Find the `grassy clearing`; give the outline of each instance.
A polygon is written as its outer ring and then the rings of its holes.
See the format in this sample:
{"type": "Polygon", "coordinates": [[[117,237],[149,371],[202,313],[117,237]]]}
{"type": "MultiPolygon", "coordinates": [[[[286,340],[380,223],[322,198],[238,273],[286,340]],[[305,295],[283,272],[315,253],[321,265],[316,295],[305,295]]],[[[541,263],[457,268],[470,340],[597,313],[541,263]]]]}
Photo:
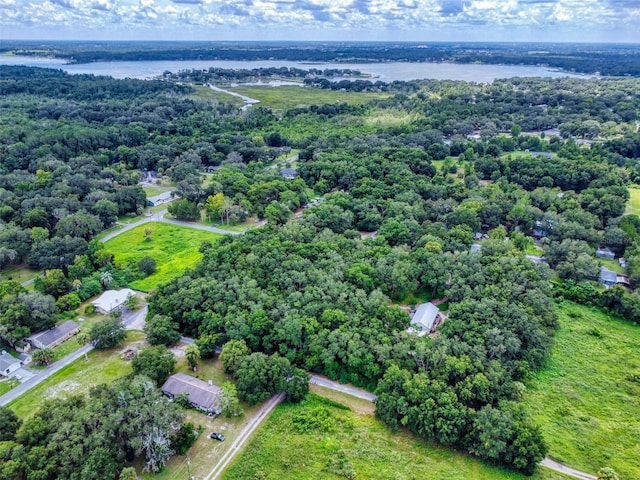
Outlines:
{"type": "Polygon", "coordinates": [[[259,430],[240,456],[225,473],[223,478],[227,480],[254,479],[285,479],[307,480],[348,478],[363,479],[479,480],[560,479],[565,477],[542,468],[531,477],[486,465],[471,457],[457,453],[452,450],[427,443],[406,432],[393,432],[372,415],[355,413],[349,408],[311,393],[301,405],[280,404],[259,430]],[[318,427],[313,421],[304,423],[304,418],[326,418],[318,427]],[[327,417],[319,417],[318,413],[327,413],[327,417]],[[307,426],[306,430],[300,430],[300,426],[307,426]],[[351,472],[354,476],[347,476],[351,472]]]}
{"type": "Polygon", "coordinates": [[[147,292],[164,283],[180,276],[188,269],[194,267],[202,257],[198,250],[203,240],[214,242],[222,236],[215,233],[158,222],[150,222],[126,232],[106,242],[106,249],[114,254],[116,264],[137,264],[144,256],[151,256],[156,260],[157,266],[156,272],[148,277],[132,282],[131,287],[135,289],[147,292]],[[151,241],[146,241],[144,232],[148,228],[152,229],[151,241]]]}
{"type": "Polygon", "coordinates": [[[126,345],[142,344],[144,340],[144,333],[137,331],[128,331],[126,343],[114,349],[99,351],[94,350],[88,354],[89,362],[81,358],[56,373],[12,402],[7,405],[21,418],[27,418],[40,408],[46,400],[54,398],[65,398],[71,395],[87,393],[93,387],[100,384],[110,383],[119,377],[129,374],[131,370],[130,362],[121,359],[118,353],[125,349],[126,345]]]}
{"type": "Polygon", "coordinates": [[[604,259],[600,258],[596,260],[598,261],[598,263],[610,270],[623,274],[627,272],[626,271],[625,268],[621,267],[618,260],[604,259]]]}
{"type": "Polygon", "coordinates": [[[171,190],[171,188],[169,187],[155,186],[147,186],[143,187],[143,189],[147,197],[152,197],[166,192],[171,190]]]}
{"type": "Polygon", "coordinates": [[[34,270],[23,264],[24,265],[19,265],[7,267],[0,270],[0,281],[13,280],[21,283],[35,278],[42,272],[38,270],[34,270]]]}
{"type": "Polygon", "coordinates": [[[277,87],[261,86],[239,86],[226,89],[248,97],[260,100],[262,106],[279,110],[298,107],[307,107],[313,105],[318,105],[340,103],[356,104],[363,103],[376,98],[388,98],[388,94],[353,92],[343,92],[293,86],[281,86],[277,87]]]}
{"type": "Polygon", "coordinates": [[[365,125],[371,126],[390,127],[400,126],[410,124],[422,118],[422,115],[414,112],[410,113],[403,110],[375,110],[365,118],[365,125]]]}
{"type": "Polygon", "coordinates": [[[640,186],[635,185],[628,188],[629,194],[630,194],[630,198],[628,202],[626,207],[625,214],[633,214],[640,215],[640,186]]]}
{"type": "Polygon", "coordinates": [[[559,307],[560,327],[557,332],[553,352],[547,367],[529,383],[524,403],[542,429],[550,448],[550,456],[576,468],[595,473],[603,466],[612,466],[625,479],[640,478],[640,359],[640,327],[623,320],[613,318],[600,311],[564,301],[559,307]]]}

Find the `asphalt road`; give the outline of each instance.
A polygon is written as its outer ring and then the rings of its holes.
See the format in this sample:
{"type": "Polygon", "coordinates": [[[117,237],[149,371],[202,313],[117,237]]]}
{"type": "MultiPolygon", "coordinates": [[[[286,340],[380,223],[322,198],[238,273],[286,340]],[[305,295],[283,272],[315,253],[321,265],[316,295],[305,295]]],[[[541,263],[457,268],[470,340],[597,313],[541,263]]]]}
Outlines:
{"type": "Polygon", "coordinates": [[[91,344],[88,344],[47,367],[46,369],[39,372],[30,379],[16,387],[0,397],[0,406],[6,405],[24,393],[38,385],[58,371],[83,356],[94,348],[91,344]]]}

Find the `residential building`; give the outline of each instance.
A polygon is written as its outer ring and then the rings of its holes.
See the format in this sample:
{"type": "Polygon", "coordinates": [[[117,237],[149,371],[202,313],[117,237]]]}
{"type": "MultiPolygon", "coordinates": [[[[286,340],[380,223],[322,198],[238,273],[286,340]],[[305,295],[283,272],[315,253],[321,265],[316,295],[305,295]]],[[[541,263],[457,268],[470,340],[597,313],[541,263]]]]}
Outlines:
{"type": "Polygon", "coordinates": [[[133,290],[126,288],[118,290],[107,290],[97,299],[91,302],[99,313],[106,315],[116,310],[123,308],[126,302],[130,297],[135,296],[135,292],[133,290]]]}
{"type": "Polygon", "coordinates": [[[615,259],[615,253],[609,249],[607,248],[600,248],[596,250],[596,252],[595,256],[598,258],[611,259],[611,260],[615,259]]]}
{"type": "Polygon", "coordinates": [[[410,329],[415,332],[420,336],[434,332],[437,326],[442,321],[442,315],[437,306],[430,302],[426,303],[420,304],[411,318],[410,329]]]}
{"type": "Polygon", "coordinates": [[[78,324],[70,320],[69,320],[51,329],[41,332],[32,335],[26,339],[33,347],[42,349],[46,347],[53,348],[59,345],[69,338],[78,333],[80,329],[78,324]]]}
{"type": "Polygon", "coordinates": [[[283,168],[280,170],[280,174],[286,179],[290,180],[295,179],[298,175],[298,171],[292,168],[283,168]]]}
{"type": "Polygon", "coordinates": [[[161,389],[163,393],[172,399],[179,395],[184,394],[188,396],[189,403],[194,407],[211,415],[216,415],[220,413],[219,400],[221,389],[210,382],[208,383],[190,376],[183,373],[172,374],[163,385],[161,389]]]}
{"type": "Polygon", "coordinates": [[[600,276],[600,283],[605,286],[608,287],[618,284],[617,278],[618,274],[614,271],[610,270],[605,267],[601,267],[600,276]]]}
{"type": "Polygon", "coordinates": [[[150,207],[161,205],[171,201],[174,197],[174,191],[169,191],[147,198],[147,205],[150,207]]]}
{"type": "Polygon", "coordinates": [[[9,354],[5,351],[2,351],[0,355],[0,376],[10,377],[12,373],[21,368],[21,363],[19,359],[15,358],[9,354]]]}

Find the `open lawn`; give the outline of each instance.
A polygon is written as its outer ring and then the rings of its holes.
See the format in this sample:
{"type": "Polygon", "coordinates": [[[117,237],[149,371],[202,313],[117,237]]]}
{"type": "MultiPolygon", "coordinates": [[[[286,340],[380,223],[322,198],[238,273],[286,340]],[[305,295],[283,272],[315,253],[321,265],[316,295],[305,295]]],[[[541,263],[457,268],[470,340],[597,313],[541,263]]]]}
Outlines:
{"type": "Polygon", "coordinates": [[[147,186],[143,187],[143,189],[147,197],[152,197],[166,192],[172,190],[172,188],[170,187],[154,186],[147,186]]]}
{"type": "Polygon", "coordinates": [[[150,256],[156,260],[157,268],[155,273],[143,279],[133,281],[130,286],[135,289],[147,292],[164,283],[180,276],[188,269],[193,267],[202,258],[198,248],[204,240],[214,242],[222,236],[215,233],[158,222],[151,222],[132,229],[106,242],[106,249],[114,254],[116,264],[136,265],[144,256],[150,256]],[[145,235],[145,231],[148,227],[152,230],[151,239],[147,241],[145,235]]]}
{"type": "Polygon", "coordinates": [[[129,374],[131,370],[130,362],[121,359],[118,353],[126,348],[126,345],[144,342],[144,333],[139,331],[128,331],[126,343],[113,349],[100,351],[93,350],[88,354],[89,362],[81,358],[56,373],[12,402],[7,405],[21,418],[26,418],[32,415],[46,400],[54,398],[64,398],[70,395],[88,392],[94,386],[105,383],[110,383],[117,378],[129,374]]]}
{"type": "Polygon", "coordinates": [[[389,94],[373,93],[351,92],[344,92],[311,88],[306,88],[294,86],[281,86],[277,87],[263,86],[239,86],[226,89],[254,99],[260,100],[260,105],[270,108],[281,110],[298,107],[307,107],[313,105],[318,105],[340,103],[357,104],[364,103],[370,100],[378,98],[387,98],[389,94]]]}
{"type": "Polygon", "coordinates": [[[420,440],[406,431],[393,432],[371,414],[357,413],[339,403],[311,394],[299,405],[281,404],[258,430],[243,452],[224,474],[224,480],[284,479],[311,480],[348,478],[374,480],[402,479],[439,480],[517,480],[529,478],[536,480],[562,479],[566,477],[541,468],[531,477],[487,465],[474,458],[420,440]]]}
{"type": "Polygon", "coordinates": [[[4,268],[0,270],[0,281],[12,280],[16,281],[20,283],[30,280],[38,276],[42,272],[38,270],[34,270],[30,268],[26,265],[15,265],[4,268]]]}
{"type": "Polygon", "coordinates": [[[635,185],[628,188],[629,194],[630,194],[630,198],[628,202],[626,207],[625,214],[631,214],[640,215],[640,186],[635,185]]]}
{"type": "Polygon", "coordinates": [[[613,318],[598,310],[564,301],[559,307],[560,327],[557,332],[552,355],[547,367],[541,371],[528,384],[524,404],[541,427],[549,448],[550,456],[575,468],[594,473],[603,466],[612,466],[620,475],[621,479],[640,479],[640,355],[640,327],[623,320],[613,318]]]}

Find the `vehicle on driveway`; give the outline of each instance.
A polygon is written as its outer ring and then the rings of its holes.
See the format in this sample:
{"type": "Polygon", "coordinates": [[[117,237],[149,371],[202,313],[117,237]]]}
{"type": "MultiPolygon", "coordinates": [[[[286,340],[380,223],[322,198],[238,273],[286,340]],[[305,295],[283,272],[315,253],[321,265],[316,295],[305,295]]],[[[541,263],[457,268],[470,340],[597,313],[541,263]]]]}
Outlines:
{"type": "Polygon", "coordinates": [[[214,432],[212,432],[209,436],[209,438],[214,439],[220,441],[224,441],[225,437],[222,433],[214,432]]]}

